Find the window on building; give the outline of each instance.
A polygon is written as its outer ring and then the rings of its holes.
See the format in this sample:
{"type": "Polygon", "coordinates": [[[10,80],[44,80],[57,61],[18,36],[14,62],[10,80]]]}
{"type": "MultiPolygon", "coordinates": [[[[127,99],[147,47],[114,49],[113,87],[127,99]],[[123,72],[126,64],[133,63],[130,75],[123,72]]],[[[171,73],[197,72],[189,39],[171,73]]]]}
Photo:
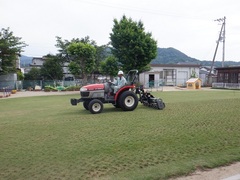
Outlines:
{"type": "Polygon", "coordinates": [[[224,73],[218,73],[218,82],[223,82],[224,78],[224,73]]]}
{"type": "Polygon", "coordinates": [[[163,79],[164,78],[163,75],[163,71],[160,71],[159,75],[159,79],[163,79]]]}
{"type": "Polygon", "coordinates": [[[230,76],[230,83],[237,83],[238,81],[238,73],[231,73],[230,76]]]}
{"type": "Polygon", "coordinates": [[[226,83],[228,83],[228,79],[229,75],[228,73],[224,73],[224,78],[223,82],[226,83]]]}

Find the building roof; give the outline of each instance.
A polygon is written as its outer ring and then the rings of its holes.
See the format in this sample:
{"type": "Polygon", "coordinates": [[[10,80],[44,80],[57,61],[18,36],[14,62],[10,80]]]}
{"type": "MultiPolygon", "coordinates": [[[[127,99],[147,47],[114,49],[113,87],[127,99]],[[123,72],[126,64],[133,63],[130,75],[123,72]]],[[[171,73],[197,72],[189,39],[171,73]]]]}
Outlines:
{"type": "Polygon", "coordinates": [[[46,59],[34,57],[32,60],[32,64],[31,62],[30,66],[42,66],[45,60],[46,59]]]}
{"type": "Polygon", "coordinates": [[[191,78],[185,82],[189,83],[193,83],[197,81],[202,81],[198,78],[191,78]]]}
{"type": "Polygon", "coordinates": [[[151,64],[151,67],[196,67],[198,68],[202,65],[196,64],[151,64]]]}
{"type": "Polygon", "coordinates": [[[222,67],[214,68],[217,70],[223,70],[236,69],[240,69],[240,66],[233,66],[229,67],[222,67]]]}
{"type": "MultiPolygon", "coordinates": [[[[209,74],[209,72],[204,70],[201,70],[200,68],[199,73],[200,74],[209,74]]],[[[211,72],[211,74],[212,74],[212,73],[211,72]]]]}

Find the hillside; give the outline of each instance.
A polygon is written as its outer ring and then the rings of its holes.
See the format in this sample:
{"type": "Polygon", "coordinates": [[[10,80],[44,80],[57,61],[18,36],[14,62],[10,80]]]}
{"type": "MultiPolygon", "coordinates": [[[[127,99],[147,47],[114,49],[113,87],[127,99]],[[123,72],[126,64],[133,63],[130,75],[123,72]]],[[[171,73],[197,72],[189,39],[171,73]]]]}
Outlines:
{"type": "Polygon", "coordinates": [[[26,55],[21,55],[20,60],[20,66],[23,67],[28,67],[31,62],[32,64],[32,57],[24,56],[26,55]]]}
{"type": "MultiPolygon", "coordinates": [[[[211,60],[207,61],[208,60],[199,60],[188,56],[182,52],[178,50],[171,47],[169,48],[158,48],[157,51],[157,56],[153,61],[152,59],[151,64],[168,64],[187,63],[193,63],[198,64],[204,66],[211,66],[212,62],[211,60]]],[[[30,57],[23,55],[20,58],[21,67],[25,67],[30,65],[29,64],[32,62],[32,58],[34,57],[30,57]]],[[[230,61],[225,61],[224,65],[227,67],[228,66],[240,66],[240,62],[230,61]]],[[[222,62],[220,61],[215,61],[214,66],[216,67],[220,67],[222,66],[222,62]]]]}
{"type": "Polygon", "coordinates": [[[185,63],[195,63],[200,64],[200,61],[196,59],[190,57],[178,50],[170,47],[171,48],[158,48],[157,51],[158,56],[157,54],[156,60],[155,58],[151,63],[152,64],[168,64],[185,63]]]}
{"type": "MultiPolygon", "coordinates": [[[[152,60],[151,64],[168,64],[187,63],[194,63],[199,64],[203,66],[211,66],[212,62],[212,61],[203,60],[203,61],[193,58],[190,57],[178,50],[171,47],[169,48],[158,48],[157,53],[158,51],[158,53],[157,57],[153,60],[152,60]]],[[[225,61],[225,66],[240,66],[240,62],[230,61],[225,61]]],[[[216,67],[220,67],[222,66],[222,62],[220,61],[215,61],[214,66],[216,67]]]]}

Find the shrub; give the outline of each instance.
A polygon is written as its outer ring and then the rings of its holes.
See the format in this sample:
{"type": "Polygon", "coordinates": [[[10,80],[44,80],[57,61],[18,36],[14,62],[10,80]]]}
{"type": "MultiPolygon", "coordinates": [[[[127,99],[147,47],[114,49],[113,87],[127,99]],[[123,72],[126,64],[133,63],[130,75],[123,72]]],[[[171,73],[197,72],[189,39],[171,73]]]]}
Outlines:
{"type": "Polygon", "coordinates": [[[81,87],[79,86],[68,86],[67,88],[66,86],[66,91],[79,91],[81,87]]]}
{"type": "Polygon", "coordinates": [[[56,87],[50,86],[45,86],[44,91],[47,92],[54,91],[58,91],[56,87]]]}

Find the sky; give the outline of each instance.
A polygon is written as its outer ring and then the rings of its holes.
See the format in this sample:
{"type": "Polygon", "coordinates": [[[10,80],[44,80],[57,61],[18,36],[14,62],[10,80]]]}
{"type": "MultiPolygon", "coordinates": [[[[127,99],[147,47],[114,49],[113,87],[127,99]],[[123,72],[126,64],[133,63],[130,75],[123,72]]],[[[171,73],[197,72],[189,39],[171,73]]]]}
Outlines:
{"type": "MultiPolygon", "coordinates": [[[[0,0],[0,28],[10,28],[14,35],[21,38],[28,46],[24,48],[23,55],[34,57],[41,57],[49,53],[54,54],[58,52],[56,46],[56,36],[62,37],[63,40],[70,40],[74,38],[83,38],[88,36],[99,45],[104,45],[110,42],[110,34],[114,25],[113,20],[115,19],[120,20],[123,15],[135,21],[142,21],[146,32],[152,33],[152,37],[157,41],[159,48],[165,48],[172,47],[184,53],[190,57],[202,60],[212,60],[214,55],[221,27],[222,21],[215,21],[226,17],[225,46],[225,60],[240,61],[240,0],[0,0]]],[[[223,56],[223,42],[220,42],[217,53],[216,60],[221,61],[223,56]]]]}

